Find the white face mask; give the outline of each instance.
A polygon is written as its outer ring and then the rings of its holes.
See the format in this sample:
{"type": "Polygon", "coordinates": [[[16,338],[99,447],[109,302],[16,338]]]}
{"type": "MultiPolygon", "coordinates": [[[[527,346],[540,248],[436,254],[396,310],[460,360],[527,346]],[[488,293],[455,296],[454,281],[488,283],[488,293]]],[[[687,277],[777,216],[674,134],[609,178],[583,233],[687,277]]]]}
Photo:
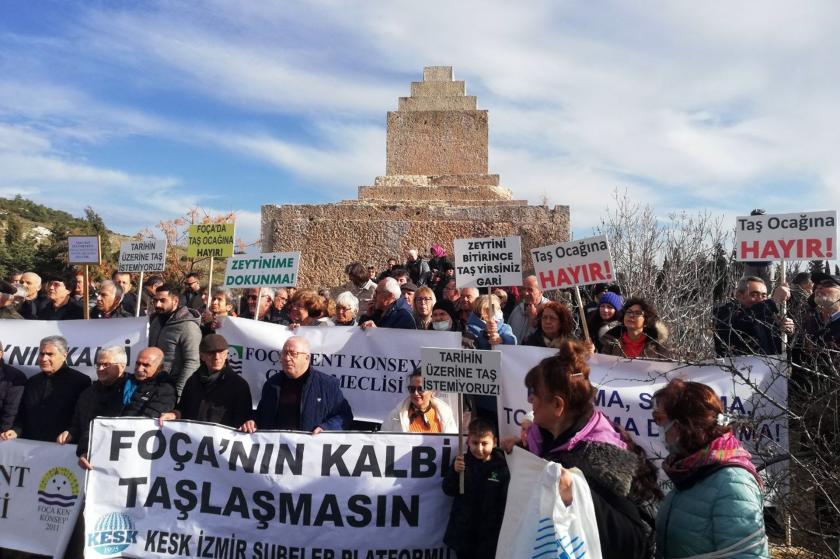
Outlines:
{"type": "Polygon", "coordinates": [[[450,322],[448,321],[435,321],[437,322],[432,322],[432,327],[434,330],[441,331],[446,331],[450,329],[450,322]]]}
{"type": "Polygon", "coordinates": [[[501,310],[497,310],[494,317],[495,321],[498,323],[502,322],[504,320],[504,316],[502,311],[501,310]]]}

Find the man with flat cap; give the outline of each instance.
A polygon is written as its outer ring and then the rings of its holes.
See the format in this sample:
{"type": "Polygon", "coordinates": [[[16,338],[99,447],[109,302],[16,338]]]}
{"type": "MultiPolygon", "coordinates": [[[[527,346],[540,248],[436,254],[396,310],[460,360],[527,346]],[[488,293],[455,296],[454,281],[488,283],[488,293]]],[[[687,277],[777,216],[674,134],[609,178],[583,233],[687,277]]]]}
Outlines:
{"type": "Polygon", "coordinates": [[[226,339],[218,334],[209,334],[201,340],[199,347],[200,366],[187,380],[175,411],[162,415],[161,420],[182,419],[195,420],[222,424],[231,427],[238,427],[252,418],[252,399],[249,386],[243,378],[232,370],[228,362],[229,349],[226,339]]]}
{"type": "Polygon", "coordinates": [[[0,319],[23,319],[23,316],[18,313],[14,306],[15,298],[18,293],[18,289],[11,284],[3,280],[0,280],[0,319]]]}

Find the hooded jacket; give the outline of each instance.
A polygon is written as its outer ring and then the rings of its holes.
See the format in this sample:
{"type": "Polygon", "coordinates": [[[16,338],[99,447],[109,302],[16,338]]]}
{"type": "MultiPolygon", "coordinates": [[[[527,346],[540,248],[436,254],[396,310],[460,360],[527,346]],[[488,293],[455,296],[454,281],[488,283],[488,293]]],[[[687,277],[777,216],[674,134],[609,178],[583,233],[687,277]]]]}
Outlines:
{"type": "MultiPolygon", "coordinates": [[[[487,334],[487,324],[473,312],[469,316],[465,331],[475,340],[475,348],[481,350],[491,350],[492,346],[489,341],[487,334]]],[[[503,345],[517,345],[517,338],[513,333],[511,327],[502,320],[497,322],[497,331],[501,339],[503,345]]]]}
{"type": "Polygon", "coordinates": [[[184,385],[191,374],[199,368],[199,345],[201,340],[200,315],[196,310],[180,306],[167,317],[160,314],[154,314],[150,316],[148,338],[148,346],[160,348],[164,354],[162,369],[168,370],[180,396],[184,385]]]}

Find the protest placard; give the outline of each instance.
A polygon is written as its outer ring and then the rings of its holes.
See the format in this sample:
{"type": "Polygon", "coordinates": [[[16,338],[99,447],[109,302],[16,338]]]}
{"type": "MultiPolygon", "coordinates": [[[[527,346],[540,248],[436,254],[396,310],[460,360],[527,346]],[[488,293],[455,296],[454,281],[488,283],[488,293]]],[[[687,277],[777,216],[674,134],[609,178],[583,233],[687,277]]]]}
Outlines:
{"type": "Polygon", "coordinates": [[[92,236],[68,236],[68,263],[72,265],[99,265],[101,262],[100,239],[96,234],[92,236]]]}
{"type": "MultiPolygon", "coordinates": [[[[787,401],[787,384],[782,362],[772,357],[741,357],[728,361],[714,361],[702,364],[650,361],[595,354],[588,357],[589,379],[596,390],[595,405],[610,419],[622,427],[653,457],[662,457],[667,454],[659,437],[659,429],[652,417],[654,393],[665,386],[670,378],[679,377],[706,384],[720,397],[728,414],[755,422],[754,429],[739,429],[736,433],[756,457],[785,454],[788,450],[788,426],[783,407],[787,401]]],[[[500,437],[519,436],[521,423],[532,407],[528,400],[524,379],[529,370],[546,358],[558,354],[555,349],[520,346],[502,346],[501,397],[497,400],[500,437]]]]}
{"type": "Polygon", "coordinates": [[[531,254],[537,278],[542,290],[547,290],[601,283],[608,283],[614,281],[614,271],[608,242],[605,234],[594,237],[532,249],[531,254]]]}
{"type": "Polygon", "coordinates": [[[458,239],[454,240],[456,276],[456,284],[458,288],[473,287],[517,286],[522,284],[521,247],[521,240],[519,236],[471,239],[458,239]]]}
{"type": "Polygon", "coordinates": [[[188,231],[188,239],[187,256],[193,258],[203,258],[207,257],[220,258],[226,258],[233,255],[234,239],[234,223],[223,223],[221,224],[204,224],[190,225],[188,231]]]}
{"type": "Polygon", "coordinates": [[[768,215],[740,216],[736,218],[735,248],[737,261],[832,260],[836,258],[837,228],[837,211],[826,211],[768,215]]]}
{"type": "Polygon", "coordinates": [[[154,558],[188,557],[239,558],[361,559],[379,557],[448,557],[442,540],[452,500],[441,492],[441,481],[455,455],[453,437],[442,435],[347,433],[325,432],[313,437],[310,433],[267,431],[245,434],[222,426],[193,422],[169,421],[161,428],[153,419],[97,418],[92,426],[90,461],[95,468],[89,472],[85,520],[86,557],[112,556],[154,558]]]}
{"type": "Polygon", "coordinates": [[[355,419],[360,421],[381,422],[407,395],[406,383],[408,375],[421,364],[421,346],[457,348],[461,343],[461,334],[456,332],[411,331],[380,328],[364,331],[357,327],[299,327],[293,332],[287,327],[248,319],[228,317],[224,319],[218,333],[224,336],[229,345],[228,363],[232,369],[249,383],[254,406],[258,405],[264,382],[270,377],[282,371],[280,352],[286,340],[294,334],[305,338],[311,345],[311,366],[338,379],[343,394],[350,404],[355,419]]]}
{"type": "Polygon", "coordinates": [[[77,463],[76,446],[18,439],[0,442],[0,521],[0,547],[55,557],[62,557],[84,500],[85,475],[77,463]]]}
{"type": "Polygon", "coordinates": [[[300,252],[279,252],[250,255],[238,255],[228,259],[224,282],[225,287],[231,288],[294,287],[297,283],[300,258],[300,252]]]}
{"type": "Polygon", "coordinates": [[[66,321],[20,320],[0,320],[0,339],[4,345],[4,362],[21,370],[29,377],[41,371],[38,362],[40,340],[48,336],[59,335],[64,337],[68,343],[67,365],[84,373],[96,380],[95,362],[96,354],[99,348],[109,346],[123,346],[128,356],[128,363],[131,364],[139,351],[148,346],[148,318],[125,318],[117,320],[66,321]]]}
{"type": "Polygon", "coordinates": [[[494,350],[493,351],[423,347],[421,351],[424,389],[442,393],[454,393],[474,395],[499,396],[499,379],[501,368],[501,352],[494,350]]]}
{"type": "Polygon", "coordinates": [[[121,242],[118,267],[118,271],[122,273],[153,272],[159,273],[165,271],[165,266],[167,243],[165,239],[144,239],[125,241],[121,242]]]}

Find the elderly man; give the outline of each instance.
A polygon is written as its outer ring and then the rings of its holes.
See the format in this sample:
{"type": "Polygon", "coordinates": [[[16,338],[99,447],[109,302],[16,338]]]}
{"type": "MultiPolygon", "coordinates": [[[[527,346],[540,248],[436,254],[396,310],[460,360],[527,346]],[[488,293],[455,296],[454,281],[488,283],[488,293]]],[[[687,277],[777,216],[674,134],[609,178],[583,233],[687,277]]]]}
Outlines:
{"type": "Polygon", "coordinates": [[[86,375],[66,365],[68,346],[66,339],[60,336],[49,336],[41,339],[38,358],[39,372],[27,380],[20,405],[12,428],[0,433],[0,440],[7,440],[19,437],[40,441],[54,441],[61,432],[67,429],[70,424],[75,406],[80,394],[91,385],[91,379],[86,375]]]}
{"type": "Polygon", "coordinates": [[[457,302],[459,315],[458,317],[460,324],[465,327],[473,310],[473,306],[479,295],[478,289],[474,287],[466,287],[461,289],[459,297],[457,302]]]}
{"type": "Polygon", "coordinates": [[[363,329],[381,327],[403,329],[416,329],[412,309],[403,297],[400,286],[395,279],[389,277],[380,281],[374,293],[373,314],[369,315],[361,320],[360,324],[363,329]]]}
{"type": "Polygon", "coordinates": [[[286,325],[290,324],[289,313],[289,309],[287,304],[291,296],[286,288],[280,288],[274,290],[271,308],[268,310],[267,321],[275,324],[286,325]]]}
{"type": "Polygon", "coordinates": [[[123,346],[110,346],[99,349],[95,361],[97,380],[79,396],[69,428],[58,435],[56,440],[60,445],[75,441],[81,466],[90,469],[87,456],[90,422],[97,417],[142,416],[155,418],[167,411],[174,409],[176,397],[174,388],[167,380],[164,374],[158,375],[164,354],[157,348],[146,348],[137,355],[134,375],[125,374],[127,363],[127,355],[123,346]]]}
{"type": "Polygon", "coordinates": [[[357,298],[359,303],[359,312],[363,315],[368,313],[370,305],[372,301],[377,284],[370,279],[369,274],[360,262],[352,262],[346,266],[345,271],[348,277],[348,282],[331,290],[331,296],[334,300],[340,293],[349,292],[357,298]]]}
{"type": "Polygon", "coordinates": [[[773,355],[781,353],[781,331],[791,333],[794,329],[794,322],[789,318],[778,318],[779,306],[791,296],[788,286],[777,286],[770,299],[764,280],[756,276],[749,276],[740,279],[735,292],[735,299],[715,309],[713,317],[715,332],[715,348],[717,356],[750,355],[773,355]]]}
{"type": "Polygon", "coordinates": [[[202,336],[213,334],[221,325],[222,319],[230,315],[233,307],[233,297],[228,289],[221,287],[213,288],[213,292],[207,308],[201,315],[201,330],[202,336]]]}
{"type": "Polygon", "coordinates": [[[19,288],[22,292],[22,288],[13,285],[0,279],[0,319],[24,319],[14,308],[15,298],[18,293],[19,288]]]}
{"type": "Polygon", "coordinates": [[[111,280],[103,280],[96,296],[96,305],[90,314],[90,318],[95,319],[126,318],[134,315],[123,307],[124,297],[121,287],[111,280]]]}
{"type": "Polygon", "coordinates": [[[66,280],[60,277],[53,277],[47,280],[47,300],[43,306],[38,310],[37,318],[40,320],[67,320],[84,319],[84,314],[83,305],[87,303],[85,301],[77,302],[73,300],[71,289],[75,288],[75,280],[66,280]]]}
{"type": "Polygon", "coordinates": [[[148,340],[149,346],[157,347],[163,351],[164,361],[163,368],[168,371],[173,380],[179,396],[187,379],[199,366],[199,345],[201,338],[199,314],[196,310],[180,306],[180,292],[176,287],[164,285],[156,289],[154,304],[155,313],[150,317],[149,323],[148,340]]]}
{"type": "Polygon", "coordinates": [[[126,272],[113,271],[111,280],[120,288],[122,295],[122,308],[129,313],[130,316],[134,316],[137,303],[137,294],[133,289],[131,274],[126,272]]]}
{"type": "Polygon", "coordinates": [[[458,433],[458,429],[456,419],[450,406],[444,401],[436,397],[433,391],[424,390],[421,370],[418,368],[409,375],[407,388],[409,395],[388,414],[382,425],[381,431],[388,432],[458,433]]]}
{"type": "Polygon", "coordinates": [[[508,320],[508,324],[510,325],[517,340],[524,340],[537,329],[536,319],[540,306],[550,301],[542,295],[542,291],[539,286],[538,279],[534,274],[526,277],[523,283],[523,301],[513,309],[508,320]]]}
{"type": "Polygon", "coordinates": [[[276,429],[308,431],[317,434],[323,431],[337,431],[349,429],[353,419],[351,407],[342,394],[338,379],[311,367],[311,355],[309,343],[303,337],[293,336],[286,341],[281,352],[281,362],[283,371],[274,375],[264,383],[261,398],[256,411],[256,420],[246,421],[239,429],[251,433],[258,429],[276,429]]]}
{"type": "Polygon", "coordinates": [[[227,342],[223,336],[211,333],[203,338],[200,347],[200,357],[202,364],[196,372],[188,379],[175,411],[161,415],[161,420],[184,419],[217,423],[235,428],[240,426],[253,417],[252,399],[248,383],[231,369],[228,360],[229,351],[227,342]]]}
{"type": "Polygon", "coordinates": [[[248,288],[243,291],[243,297],[246,301],[247,307],[241,310],[240,315],[243,318],[254,319],[254,312],[258,312],[258,320],[264,321],[268,322],[270,315],[269,311],[272,307],[271,289],[248,288]],[[261,297],[258,311],[257,300],[261,297]]]}
{"type": "Polygon", "coordinates": [[[6,432],[12,428],[15,417],[16,417],[26,383],[26,377],[23,372],[5,363],[3,359],[4,352],[2,340],[0,340],[0,433],[6,432]]]}
{"type": "Polygon", "coordinates": [[[38,318],[38,310],[45,303],[45,298],[41,292],[42,280],[40,276],[32,272],[26,272],[21,275],[20,283],[26,291],[25,298],[19,309],[20,314],[26,319],[33,320],[38,318]]]}

